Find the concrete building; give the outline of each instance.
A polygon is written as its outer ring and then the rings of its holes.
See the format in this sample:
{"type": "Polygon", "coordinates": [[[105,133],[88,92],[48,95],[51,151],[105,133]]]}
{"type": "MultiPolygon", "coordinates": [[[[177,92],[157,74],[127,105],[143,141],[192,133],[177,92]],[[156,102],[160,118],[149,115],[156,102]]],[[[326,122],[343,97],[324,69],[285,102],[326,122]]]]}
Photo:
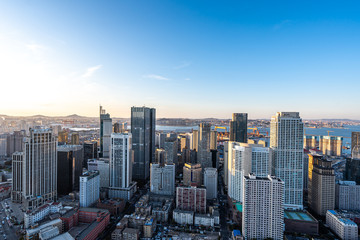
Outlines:
{"type": "Polygon", "coordinates": [[[319,215],[325,216],[328,209],[329,210],[335,209],[335,177],[334,170],[332,167],[331,162],[323,158],[314,158],[313,168],[312,172],[312,176],[311,191],[309,192],[311,201],[310,204],[311,209],[319,215]]]}
{"type": "Polygon", "coordinates": [[[232,121],[230,121],[230,141],[245,143],[247,143],[247,126],[248,114],[246,113],[233,113],[232,117],[232,121]]]}
{"type": "Polygon", "coordinates": [[[98,171],[100,176],[100,187],[103,188],[108,188],[110,185],[110,168],[109,159],[107,158],[101,158],[99,159],[89,159],[88,161],[88,165],[87,169],[90,171],[98,171]]]}
{"type": "Polygon", "coordinates": [[[175,137],[166,137],[164,144],[165,155],[165,159],[164,163],[167,164],[177,164],[177,155],[178,145],[177,138],[175,137]]]}
{"type": "Polygon", "coordinates": [[[301,118],[298,112],[277,112],[276,115],[271,118],[270,127],[270,146],[274,151],[273,167],[272,174],[278,177],[284,181],[285,185],[284,195],[285,199],[285,208],[290,209],[303,209],[303,146],[304,126],[301,118]]]}
{"type": "Polygon", "coordinates": [[[355,181],[356,183],[356,184],[360,185],[360,158],[347,158],[346,161],[346,168],[344,174],[344,179],[348,181],[355,181]]]}
{"type": "Polygon", "coordinates": [[[337,209],[346,210],[355,210],[359,211],[360,209],[360,185],[356,185],[356,182],[352,181],[339,181],[336,185],[335,193],[336,197],[335,198],[335,205],[337,209]]]}
{"type": "Polygon", "coordinates": [[[257,177],[251,174],[244,177],[243,187],[244,191],[243,213],[242,224],[242,232],[245,239],[264,239],[268,238],[275,239],[283,239],[284,219],[284,200],[283,196],[284,186],[284,182],[280,179],[272,176],[264,177],[257,177]]]}
{"type": "Polygon", "coordinates": [[[60,145],[57,149],[57,156],[58,160],[57,169],[57,190],[59,195],[67,195],[73,191],[79,191],[79,178],[82,173],[83,151],[83,147],[80,145],[60,145]]]}
{"type": "Polygon", "coordinates": [[[319,233],[319,223],[311,214],[306,211],[302,210],[301,211],[297,210],[299,211],[285,211],[284,213],[284,217],[285,231],[287,232],[294,233],[299,233],[311,235],[318,235],[319,233]]]}
{"type": "Polygon", "coordinates": [[[99,172],[97,171],[89,171],[80,176],[80,207],[88,207],[95,203],[95,202],[99,200],[100,192],[100,179],[99,172]]]}
{"type": "Polygon", "coordinates": [[[199,131],[197,130],[193,130],[191,140],[191,147],[192,145],[191,149],[197,151],[198,151],[199,147],[199,131]]]}
{"type": "Polygon", "coordinates": [[[304,135],[304,149],[308,150],[311,149],[316,149],[318,147],[319,143],[316,136],[306,135],[304,135]]]}
{"type": "Polygon", "coordinates": [[[352,132],[351,139],[351,157],[354,158],[360,159],[360,132],[352,132]]]}
{"type": "Polygon", "coordinates": [[[24,130],[20,131],[15,131],[12,133],[7,135],[6,142],[6,152],[7,156],[12,156],[13,153],[18,152],[22,152],[23,150],[23,141],[25,136],[26,138],[26,134],[24,130]]]}
{"type": "Polygon", "coordinates": [[[320,136],[319,139],[319,148],[322,152],[324,155],[331,156],[341,156],[342,154],[342,147],[343,137],[329,136],[320,136]]]}
{"type": "Polygon", "coordinates": [[[176,208],[181,209],[179,210],[193,211],[199,213],[206,213],[206,189],[204,188],[190,187],[177,187],[176,190],[176,208]]]}
{"type": "Polygon", "coordinates": [[[61,203],[55,202],[49,202],[51,203],[46,203],[43,205],[37,208],[32,211],[25,212],[24,215],[24,226],[25,228],[29,228],[30,226],[34,226],[35,224],[36,223],[42,220],[50,214],[57,213],[61,212],[60,211],[63,207],[61,203]]]}
{"type": "Polygon", "coordinates": [[[186,186],[201,186],[202,184],[202,169],[200,164],[197,164],[185,163],[183,169],[183,184],[186,186]]]}
{"type": "Polygon", "coordinates": [[[78,145],[80,144],[79,133],[75,132],[74,131],[71,135],[71,145],[78,145]]]}
{"type": "Polygon", "coordinates": [[[174,195],[175,191],[175,165],[173,164],[166,164],[162,166],[158,164],[151,164],[150,175],[150,191],[155,194],[166,195],[174,195]]]}
{"type": "Polygon", "coordinates": [[[11,198],[13,202],[20,203],[22,202],[23,182],[23,176],[22,172],[23,166],[24,156],[23,152],[14,152],[12,156],[12,187],[11,198]]]}
{"type": "Polygon", "coordinates": [[[156,147],[164,149],[165,145],[165,140],[167,136],[167,134],[162,132],[157,132],[159,133],[156,133],[155,139],[155,143],[156,147]]]}
{"type": "Polygon", "coordinates": [[[205,168],[204,173],[204,185],[206,188],[206,198],[208,199],[212,199],[217,198],[218,188],[218,176],[217,169],[215,168],[205,168]]]}
{"type": "Polygon", "coordinates": [[[143,233],[144,238],[152,238],[153,235],[155,230],[156,230],[156,219],[150,216],[145,222],[143,227],[143,231],[144,235],[143,233]]]}
{"type": "Polygon", "coordinates": [[[155,133],[156,111],[154,108],[140,107],[131,107],[131,124],[132,144],[132,148],[134,151],[133,178],[133,180],[139,180],[144,181],[150,178],[150,163],[155,161],[155,133]]]}
{"type": "Polygon", "coordinates": [[[112,120],[109,113],[106,113],[106,110],[101,107],[103,106],[100,106],[100,148],[99,157],[103,157],[105,158],[109,157],[110,146],[111,142],[112,124],[112,120]]]}
{"type": "MultiPolygon", "coordinates": [[[[57,142],[56,138],[52,133],[52,129],[36,128],[30,130],[30,134],[24,141],[23,167],[21,172],[22,176],[22,202],[26,209],[33,209],[43,204],[49,200],[54,201],[57,197],[57,142]]],[[[14,181],[20,179],[19,177],[15,176],[14,181]]],[[[13,182],[14,185],[19,183],[13,182]]],[[[16,172],[20,174],[20,171],[16,172]]]]}
{"type": "Polygon", "coordinates": [[[201,123],[199,129],[199,139],[198,148],[197,153],[198,151],[197,159],[198,157],[197,162],[201,164],[201,166],[203,169],[207,167],[212,167],[210,148],[211,123],[201,123]]]}
{"type": "Polygon", "coordinates": [[[123,238],[121,239],[128,240],[138,240],[140,237],[140,231],[139,229],[129,228],[125,228],[123,231],[123,238]]]}
{"type": "Polygon", "coordinates": [[[189,211],[177,209],[176,208],[173,212],[173,218],[175,222],[179,224],[184,225],[188,224],[189,225],[193,225],[194,221],[194,213],[193,211],[189,211]]]}
{"type": "MultiPolygon", "coordinates": [[[[352,217],[354,217],[352,213],[347,213],[339,211],[332,210],[328,210],[326,214],[326,223],[330,228],[333,232],[335,232],[337,236],[344,240],[358,240],[358,227],[356,223],[351,220],[352,217]]],[[[356,216],[359,217],[359,215],[356,216]]]]}
{"type": "Polygon", "coordinates": [[[210,135],[210,150],[217,150],[217,131],[215,130],[211,130],[210,135]]]}

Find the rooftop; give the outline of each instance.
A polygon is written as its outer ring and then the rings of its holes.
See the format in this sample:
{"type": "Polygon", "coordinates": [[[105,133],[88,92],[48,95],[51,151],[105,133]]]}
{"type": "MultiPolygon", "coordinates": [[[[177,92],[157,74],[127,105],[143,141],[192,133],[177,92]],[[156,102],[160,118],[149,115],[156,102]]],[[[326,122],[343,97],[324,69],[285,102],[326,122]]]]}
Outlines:
{"type": "Polygon", "coordinates": [[[297,220],[303,221],[316,222],[316,221],[309,213],[302,211],[284,211],[284,217],[288,219],[297,220]]]}

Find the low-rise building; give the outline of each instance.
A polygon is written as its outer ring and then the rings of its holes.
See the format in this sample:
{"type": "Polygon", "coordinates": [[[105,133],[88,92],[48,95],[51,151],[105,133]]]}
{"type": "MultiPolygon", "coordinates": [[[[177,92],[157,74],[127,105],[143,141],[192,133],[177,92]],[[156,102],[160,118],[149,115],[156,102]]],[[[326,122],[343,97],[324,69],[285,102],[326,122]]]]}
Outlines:
{"type": "Polygon", "coordinates": [[[125,228],[123,231],[123,239],[126,240],[138,240],[140,236],[140,231],[139,229],[129,228],[125,228]]]}
{"type": "Polygon", "coordinates": [[[62,233],[63,225],[61,219],[57,219],[50,221],[40,225],[37,227],[29,229],[26,230],[26,238],[27,240],[34,239],[38,239],[39,237],[40,231],[42,230],[47,231],[45,230],[51,228],[55,227],[58,228],[59,233],[62,233]]]}
{"type": "Polygon", "coordinates": [[[57,213],[62,209],[62,204],[57,202],[48,202],[43,205],[39,207],[32,211],[29,211],[24,214],[24,224],[25,228],[29,228],[29,227],[34,225],[35,223],[40,221],[42,220],[50,214],[57,213]]]}
{"type": "Polygon", "coordinates": [[[146,221],[143,228],[144,236],[144,238],[150,238],[152,237],[154,232],[156,229],[156,219],[155,221],[154,217],[149,217],[146,221]]]}
{"type": "Polygon", "coordinates": [[[214,217],[209,214],[197,214],[196,212],[194,219],[194,225],[197,226],[201,226],[214,227],[214,217]]]}
{"type": "Polygon", "coordinates": [[[310,214],[306,211],[284,211],[284,217],[285,231],[288,232],[295,233],[293,232],[300,233],[311,235],[317,235],[319,230],[319,224],[317,220],[310,214]]]}
{"type": "Polygon", "coordinates": [[[336,185],[336,195],[335,199],[336,207],[337,209],[348,210],[360,210],[360,185],[356,185],[356,181],[339,181],[336,185]]]}
{"type": "Polygon", "coordinates": [[[189,211],[177,209],[176,208],[173,212],[173,220],[177,223],[183,225],[187,224],[192,225],[194,224],[194,213],[193,211],[189,211]]]}
{"type": "MultiPolygon", "coordinates": [[[[341,239],[350,240],[357,240],[358,238],[358,228],[357,224],[350,219],[350,218],[354,217],[354,213],[338,211],[334,210],[328,210],[326,216],[326,224],[329,225],[330,229],[336,233],[341,239]]],[[[359,218],[360,216],[359,212],[356,214],[359,218]]]]}

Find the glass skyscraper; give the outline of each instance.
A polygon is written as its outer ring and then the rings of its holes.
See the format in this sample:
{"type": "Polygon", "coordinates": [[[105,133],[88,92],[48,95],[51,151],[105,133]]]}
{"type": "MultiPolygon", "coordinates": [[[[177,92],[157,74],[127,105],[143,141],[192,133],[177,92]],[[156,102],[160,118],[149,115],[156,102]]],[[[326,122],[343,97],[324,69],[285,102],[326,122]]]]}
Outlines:
{"type": "Polygon", "coordinates": [[[100,106],[100,150],[99,157],[109,157],[110,146],[110,142],[112,130],[112,120],[109,113],[106,113],[105,109],[102,109],[102,106],[100,106]]]}
{"type": "Polygon", "coordinates": [[[132,144],[132,148],[134,152],[133,180],[145,180],[149,179],[150,173],[150,163],[155,161],[155,133],[156,111],[154,108],[140,107],[131,107],[131,122],[132,144]]]}
{"type": "Polygon", "coordinates": [[[240,142],[245,143],[247,143],[247,121],[248,117],[247,113],[233,113],[232,117],[232,121],[230,121],[230,141],[240,142]]]}

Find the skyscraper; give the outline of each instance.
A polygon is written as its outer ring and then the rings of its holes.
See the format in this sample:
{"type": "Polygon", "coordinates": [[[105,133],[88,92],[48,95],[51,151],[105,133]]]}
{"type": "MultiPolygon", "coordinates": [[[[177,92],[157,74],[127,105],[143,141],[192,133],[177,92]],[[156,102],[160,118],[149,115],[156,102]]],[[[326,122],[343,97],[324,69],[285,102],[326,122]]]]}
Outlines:
{"type": "Polygon", "coordinates": [[[208,199],[212,199],[217,198],[218,176],[217,169],[215,168],[205,168],[204,173],[204,185],[206,188],[206,198],[208,199]]]}
{"type": "Polygon", "coordinates": [[[100,193],[100,181],[99,172],[97,171],[89,171],[80,176],[80,193],[79,191],[80,199],[80,207],[88,207],[95,203],[99,199],[100,193]]]}
{"type": "Polygon", "coordinates": [[[352,181],[353,181],[357,182],[355,183],[360,185],[360,158],[347,158],[346,161],[346,167],[344,175],[345,180],[352,181]]]}
{"type": "Polygon", "coordinates": [[[112,120],[109,113],[106,113],[105,109],[102,108],[102,106],[100,106],[100,148],[99,157],[109,157],[110,146],[110,142],[112,130],[112,120]]]}
{"type": "Polygon", "coordinates": [[[211,130],[210,137],[210,149],[213,150],[217,150],[217,131],[215,130],[211,130]]]}
{"type": "Polygon", "coordinates": [[[12,189],[11,198],[13,202],[21,203],[22,199],[23,185],[23,173],[22,175],[23,167],[23,159],[24,157],[23,152],[14,152],[12,156],[12,189]]]}
{"type": "Polygon", "coordinates": [[[109,196],[112,198],[123,198],[129,200],[134,192],[136,191],[136,185],[132,181],[132,166],[133,160],[132,141],[132,137],[131,133],[114,133],[111,135],[110,162],[110,181],[109,196]]]}
{"type": "Polygon", "coordinates": [[[168,164],[177,164],[177,153],[178,145],[177,138],[175,137],[167,137],[165,140],[164,144],[165,154],[165,163],[168,164]]]}
{"type": "Polygon", "coordinates": [[[155,158],[155,131],[156,111],[154,108],[140,107],[131,107],[131,122],[132,144],[132,148],[134,152],[133,179],[136,180],[141,180],[143,181],[149,179],[150,171],[150,162],[154,162],[155,158]]]}
{"type": "Polygon", "coordinates": [[[14,131],[14,132],[8,135],[7,134],[6,148],[7,148],[6,152],[8,156],[13,156],[11,155],[15,152],[21,152],[23,151],[22,146],[23,148],[23,140],[25,136],[25,131],[14,131]]]}
{"type": "Polygon", "coordinates": [[[23,183],[22,189],[23,203],[26,208],[31,209],[38,207],[48,200],[55,200],[57,197],[57,142],[56,138],[52,133],[52,129],[34,128],[30,130],[30,136],[25,139],[24,148],[22,179],[23,183]]]}
{"type": "Polygon", "coordinates": [[[319,148],[322,152],[324,155],[331,156],[341,156],[342,154],[342,145],[343,137],[329,136],[320,136],[319,139],[319,148]]]}
{"type": "Polygon", "coordinates": [[[271,118],[270,128],[270,145],[274,150],[274,157],[273,174],[283,180],[285,184],[285,190],[284,194],[285,200],[285,207],[295,209],[303,209],[303,144],[304,128],[302,120],[298,112],[279,112],[271,118]]]}
{"type": "Polygon", "coordinates": [[[206,189],[204,188],[192,187],[177,187],[176,190],[176,208],[187,211],[193,211],[199,213],[206,213],[206,189]]]}
{"type": "Polygon", "coordinates": [[[98,146],[97,141],[85,141],[83,145],[84,152],[83,167],[87,167],[87,163],[89,159],[97,159],[98,157],[98,146]]]}
{"type": "Polygon", "coordinates": [[[351,141],[351,157],[354,158],[359,158],[360,160],[360,132],[352,132],[351,141]]]}
{"type": "Polygon", "coordinates": [[[183,169],[183,184],[187,186],[195,185],[196,186],[201,186],[202,184],[202,169],[200,164],[197,164],[185,163],[183,169]]]}
{"type": "Polygon", "coordinates": [[[107,158],[101,158],[99,159],[89,159],[87,163],[87,169],[90,171],[98,171],[100,176],[100,188],[109,188],[110,182],[110,172],[109,159],[107,158]]]}
{"type": "Polygon", "coordinates": [[[254,175],[249,175],[244,177],[243,185],[244,195],[242,225],[242,232],[245,239],[276,239],[278,240],[283,239],[284,221],[284,212],[283,208],[284,200],[283,196],[284,182],[280,179],[273,176],[263,177],[257,177],[254,175]]]}
{"type": "Polygon", "coordinates": [[[153,193],[163,195],[174,195],[175,191],[175,165],[173,164],[164,164],[166,165],[162,166],[159,164],[151,164],[150,179],[150,191],[153,193]]]}
{"type": "Polygon", "coordinates": [[[200,163],[203,169],[207,167],[212,167],[210,148],[211,123],[201,123],[200,126],[199,137],[198,150],[198,163],[200,163]]]}
{"type": "Polygon", "coordinates": [[[232,121],[230,121],[230,141],[240,142],[245,143],[247,143],[247,126],[248,114],[246,113],[233,113],[232,117],[232,121]]]}

